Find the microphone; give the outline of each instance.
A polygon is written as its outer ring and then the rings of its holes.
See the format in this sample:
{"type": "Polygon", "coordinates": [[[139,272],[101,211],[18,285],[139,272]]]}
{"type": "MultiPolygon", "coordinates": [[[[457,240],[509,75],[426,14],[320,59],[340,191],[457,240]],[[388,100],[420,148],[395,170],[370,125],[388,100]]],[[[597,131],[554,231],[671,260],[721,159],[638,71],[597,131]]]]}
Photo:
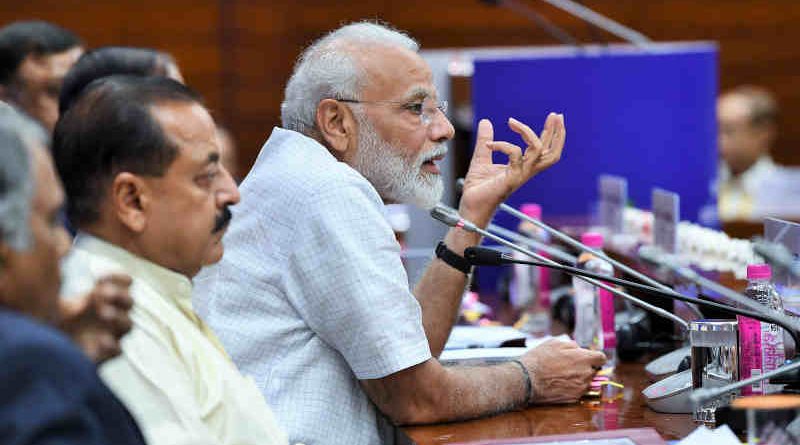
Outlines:
{"type": "Polygon", "coordinates": [[[516,242],[521,243],[537,251],[540,251],[546,253],[551,257],[565,262],[570,264],[574,264],[578,261],[576,257],[567,253],[556,247],[544,243],[516,232],[504,228],[495,224],[490,224],[487,229],[488,231],[516,242]]]}
{"type": "Polygon", "coordinates": [[[768,262],[778,268],[785,270],[796,277],[800,277],[800,262],[796,261],[791,252],[782,244],[768,241],[762,238],[758,237],[753,240],[753,248],[754,252],[761,256],[768,262]]]}
{"type": "MultiPolygon", "coordinates": [[[[659,254],[658,250],[651,247],[643,246],[639,251],[639,256],[648,261],[665,267],[679,276],[687,280],[695,283],[702,287],[713,291],[733,301],[738,305],[746,307],[754,311],[762,313],[766,313],[772,318],[780,323],[773,321],[768,322],[777,324],[790,331],[800,331],[800,320],[779,312],[772,312],[761,304],[735,291],[702,276],[690,268],[679,265],[668,255],[659,254]]],[[[793,335],[793,339],[797,342],[797,338],[793,335]]]]}
{"type": "Polygon", "coordinates": [[[503,6],[528,19],[544,30],[549,35],[563,44],[580,47],[579,41],[564,29],[556,25],[540,14],[532,8],[523,4],[516,0],[480,0],[480,2],[491,6],[503,6]]]}
{"type": "Polygon", "coordinates": [[[691,401],[697,405],[723,396],[737,390],[745,387],[768,379],[772,379],[791,372],[795,373],[794,377],[786,380],[795,383],[800,379],[797,375],[797,371],[800,370],[800,359],[795,359],[774,370],[734,383],[716,388],[702,388],[694,390],[690,396],[691,401]]]}
{"type": "Polygon", "coordinates": [[[497,266],[505,264],[523,264],[560,270],[569,274],[596,279],[636,289],[652,296],[671,299],[676,299],[710,307],[737,315],[749,317],[761,321],[778,325],[787,331],[796,342],[800,338],[798,333],[791,324],[784,323],[772,314],[738,308],[711,301],[702,300],[677,293],[667,292],[653,287],[622,279],[597,274],[578,268],[539,261],[529,261],[515,259],[509,255],[494,249],[478,246],[468,247],[464,252],[465,258],[473,265],[480,265],[497,266]]]}
{"type": "MultiPolygon", "coordinates": [[[[654,287],[662,289],[669,292],[674,292],[670,287],[612,258],[601,250],[597,250],[590,248],[562,232],[546,224],[539,220],[532,218],[525,214],[504,203],[500,203],[499,209],[506,212],[517,218],[528,222],[551,234],[555,238],[580,251],[587,251],[611,263],[614,267],[639,280],[654,287]]],[[[687,305],[697,318],[703,318],[703,315],[695,305],[687,305]]],[[[460,178],[456,182],[457,191],[463,192],[464,179],[460,178]]],[[[689,327],[684,321],[683,325],[689,327]]]]}
{"type": "MultiPolygon", "coordinates": [[[[430,211],[433,217],[449,226],[463,229],[483,236],[493,240],[500,244],[522,253],[527,256],[543,262],[544,264],[561,266],[554,261],[519,246],[500,237],[478,227],[473,223],[464,219],[453,209],[439,203],[430,211]]],[[[682,326],[684,330],[688,330],[688,323],[684,320],[670,312],[639,299],[604,283],[588,277],[578,277],[581,279],[588,282],[593,285],[604,289],[615,295],[619,296],[644,309],[650,311],[670,320],[682,326]]],[[[603,277],[603,281],[608,281],[607,277],[603,277]]]]}

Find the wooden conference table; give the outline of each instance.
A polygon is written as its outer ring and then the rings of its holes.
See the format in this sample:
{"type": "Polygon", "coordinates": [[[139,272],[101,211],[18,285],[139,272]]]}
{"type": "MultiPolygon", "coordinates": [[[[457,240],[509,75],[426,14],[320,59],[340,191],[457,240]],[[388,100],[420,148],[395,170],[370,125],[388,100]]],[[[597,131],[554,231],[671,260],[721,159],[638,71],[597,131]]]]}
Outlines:
{"type": "Polygon", "coordinates": [[[567,434],[605,430],[650,427],[656,429],[665,440],[682,439],[697,427],[692,421],[690,414],[659,414],[647,407],[641,391],[651,383],[644,372],[644,362],[638,363],[622,363],[617,366],[614,380],[625,385],[614,401],[601,401],[597,399],[585,399],[576,404],[568,405],[533,407],[526,410],[507,413],[492,417],[468,421],[404,428],[404,432],[418,445],[428,445],[475,441],[479,440],[513,438],[558,434],[567,434]]]}

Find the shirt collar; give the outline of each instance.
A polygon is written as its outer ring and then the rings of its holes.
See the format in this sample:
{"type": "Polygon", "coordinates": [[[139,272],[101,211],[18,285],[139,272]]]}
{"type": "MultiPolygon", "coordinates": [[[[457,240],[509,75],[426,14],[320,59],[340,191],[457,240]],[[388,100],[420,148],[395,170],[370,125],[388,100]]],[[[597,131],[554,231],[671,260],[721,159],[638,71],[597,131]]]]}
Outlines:
{"type": "Polygon", "coordinates": [[[722,162],[719,177],[721,182],[725,182],[733,180],[736,180],[740,182],[746,182],[750,180],[750,178],[759,176],[763,172],[772,169],[775,165],[771,157],[767,155],[763,155],[757,159],[757,161],[749,168],[736,177],[734,177],[728,165],[722,162]]]}
{"type": "Polygon", "coordinates": [[[122,271],[136,280],[140,280],[144,282],[166,299],[172,301],[182,308],[191,307],[191,298],[192,284],[190,279],[186,276],[168,269],[141,257],[137,256],[118,246],[84,232],[79,232],[74,241],[74,248],[82,250],[94,255],[100,256],[119,265],[122,271]]]}

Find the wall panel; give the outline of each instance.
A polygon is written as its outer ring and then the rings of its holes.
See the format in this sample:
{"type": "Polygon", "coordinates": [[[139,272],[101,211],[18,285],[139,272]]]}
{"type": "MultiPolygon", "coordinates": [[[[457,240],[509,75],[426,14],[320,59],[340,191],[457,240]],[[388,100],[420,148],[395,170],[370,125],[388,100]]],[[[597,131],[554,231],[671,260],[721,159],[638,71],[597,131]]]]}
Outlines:
{"type": "MultiPolygon", "coordinates": [[[[80,33],[91,46],[114,44],[154,46],[174,53],[190,83],[207,97],[207,103],[240,141],[242,167],[249,166],[272,127],[279,123],[279,107],[284,83],[301,48],[340,23],[365,18],[380,18],[412,33],[427,48],[478,46],[553,44],[553,40],[531,23],[509,11],[468,0],[345,1],[321,0],[292,1],[226,0],[150,0],[107,2],[32,0],[18,1],[8,0],[0,3],[0,23],[35,17],[55,21],[80,33]]],[[[720,86],[725,89],[743,83],[760,83],[775,91],[782,106],[781,133],[776,156],[782,162],[800,164],[800,126],[792,125],[800,113],[799,63],[800,54],[800,8],[795,0],[587,0],[583,3],[658,40],[718,40],[721,50],[720,86]]],[[[612,36],[596,30],[543,3],[532,0],[526,2],[583,41],[616,41],[612,36]]]]}

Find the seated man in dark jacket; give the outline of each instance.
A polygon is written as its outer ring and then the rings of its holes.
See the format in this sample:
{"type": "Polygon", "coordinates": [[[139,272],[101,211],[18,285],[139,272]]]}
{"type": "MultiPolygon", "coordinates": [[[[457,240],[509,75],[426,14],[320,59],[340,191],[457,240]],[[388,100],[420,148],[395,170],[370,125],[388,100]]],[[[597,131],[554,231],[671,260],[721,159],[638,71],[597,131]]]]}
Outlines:
{"type": "MultiPolygon", "coordinates": [[[[59,324],[62,312],[58,297],[60,282],[59,261],[69,247],[69,238],[57,218],[63,199],[63,192],[46,147],[46,137],[40,128],[9,108],[0,105],[0,441],[4,444],[109,444],[120,445],[144,443],[141,433],[129,413],[97,376],[95,365],[64,333],[50,326],[59,324]]],[[[129,277],[111,276],[97,286],[93,292],[110,295],[127,291],[129,277]]],[[[108,313],[101,315],[110,319],[127,320],[108,313]]],[[[117,327],[119,333],[130,328],[125,325],[117,327]]]]}

